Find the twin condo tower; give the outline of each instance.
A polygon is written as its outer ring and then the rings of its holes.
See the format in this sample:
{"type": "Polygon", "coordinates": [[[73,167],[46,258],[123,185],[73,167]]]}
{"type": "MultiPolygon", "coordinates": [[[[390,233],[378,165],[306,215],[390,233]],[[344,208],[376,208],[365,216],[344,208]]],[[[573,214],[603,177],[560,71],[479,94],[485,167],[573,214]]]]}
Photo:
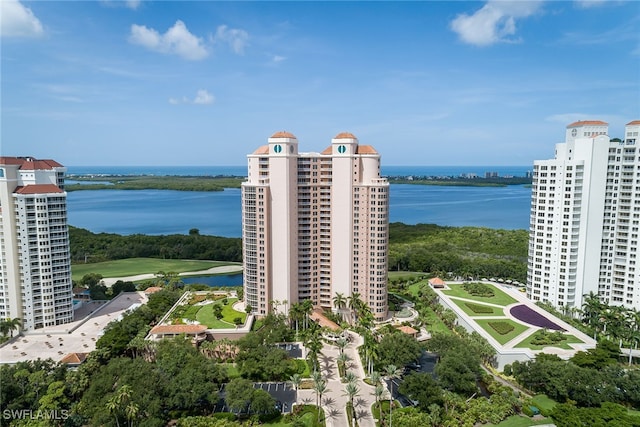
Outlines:
{"type": "Polygon", "coordinates": [[[337,293],[346,298],[360,298],[370,309],[376,321],[387,317],[387,259],[389,232],[389,183],[380,174],[380,155],[372,146],[358,144],[358,140],[352,133],[340,133],[331,140],[331,145],[321,152],[300,153],[298,149],[298,140],[290,132],[277,132],[268,139],[268,144],[261,147],[248,156],[248,178],[242,185],[242,208],[244,287],[245,301],[257,315],[265,315],[273,311],[287,313],[291,304],[310,299],[314,306],[333,310],[333,300],[337,293]]]}

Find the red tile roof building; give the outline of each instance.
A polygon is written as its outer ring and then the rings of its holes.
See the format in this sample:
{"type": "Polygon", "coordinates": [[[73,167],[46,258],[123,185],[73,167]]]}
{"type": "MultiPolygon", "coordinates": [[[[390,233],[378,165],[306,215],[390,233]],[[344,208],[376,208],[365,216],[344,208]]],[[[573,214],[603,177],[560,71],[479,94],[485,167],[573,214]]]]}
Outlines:
{"type": "Polygon", "coordinates": [[[37,159],[30,157],[13,157],[1,156],[0,161],[0,234],[4,235],[0,242],[0,318],[20,318],[24,331],[68,323],[73,320],[72,292],[66,198],[64,187],[65,168],[59,162],[49,159],[37,159]]]}

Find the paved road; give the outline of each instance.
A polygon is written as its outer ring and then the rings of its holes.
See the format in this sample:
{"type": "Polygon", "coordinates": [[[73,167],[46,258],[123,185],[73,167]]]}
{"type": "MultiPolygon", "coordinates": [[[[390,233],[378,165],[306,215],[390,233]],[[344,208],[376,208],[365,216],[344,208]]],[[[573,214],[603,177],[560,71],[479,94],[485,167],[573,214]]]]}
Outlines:
{"type": "MultiPolygon", "coordinates": [[[[195,276],[213,274],[236,273],[242,271],[242,265],[229,265],[214,267],[206,270],[179,273],[180,277],[189,276],[195,276]]],[[[156,273],[150,273],[148,274],[143,274],[125,277],[107,278],[103,278],[102,281],[107,288],[119,280],[126,281],[138,281],[156,278],[156,273]]]]}
{"type": "MultiPolygon", "coordinates": [[[[342,383],[340,379],[336,360],[340,352],[337,346],[325,343],[319,358],[320,365],[323,377],[327,382],[328,391],[323,396],[322,406],[325,412],[327,427],[340,427],[348,425],[347,420],[346,406],[349,399],[345,391],[346,383],[342,383]]],[[[366,376],[357,352],[357,347],[363,343],[362,337],[352,332],[348,332],[352,338],[345,351],[350,358],[348,369],[358,376],[357,386],[360,392],[353,401],[356,409],[357,421],[360,427],[376,427],[371,412],[371,407],[375,400],[373,387],[362,381],[366,376]]],[[[298,403],[305,404],[316,404],[316,393],[311,389],[298,390],[298,403]]]]}

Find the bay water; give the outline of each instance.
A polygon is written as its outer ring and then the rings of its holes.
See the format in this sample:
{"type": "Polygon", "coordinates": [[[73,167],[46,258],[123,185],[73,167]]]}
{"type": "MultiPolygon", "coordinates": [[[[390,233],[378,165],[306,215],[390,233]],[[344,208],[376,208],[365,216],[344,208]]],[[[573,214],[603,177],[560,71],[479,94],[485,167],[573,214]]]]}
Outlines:
{"type": "MultiPolygon", "coordinates": [[[[187,234],[190,229],[197,228],[201,234],[229,237],[241,237],[241,189],[226,189],[218,192],[196,192],[165,190],[85,190],[69,192],[67,196],[69,225],[97,232],[115,233],[124,235],[139,234],[159,235],[168,234],[187,234]]],[[[409,224],[428,223],[449,226],[475,226],[508,229],[528,229],[529,220],[531,189],[522,185],[495,187],[433,186],[408,184],[390,184],[390,221],[409,224]]],[[[104,174],[188,176],[223,175],[245,176],[247,167],[236,166],[186,167],[148,167],[110,166],[92,167],[68,167],[68,174],[71,181],[74,174],[99,176],[104,174]]],[[[463,173],[475,173],[481,177],[486,172],[497,172],[501,175],[524,176],[529,167],[457,166],[390,166],[382,170],[384,176],[458,176],[463,173]]]]}

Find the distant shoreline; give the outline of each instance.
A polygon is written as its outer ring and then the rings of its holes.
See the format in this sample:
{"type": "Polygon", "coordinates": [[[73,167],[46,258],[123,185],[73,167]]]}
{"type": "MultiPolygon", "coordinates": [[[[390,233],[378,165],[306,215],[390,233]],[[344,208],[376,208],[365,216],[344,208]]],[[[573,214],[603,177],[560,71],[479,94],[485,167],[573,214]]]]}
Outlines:
{"type": "MultiPolygon", "coordinates": [[[[99,190],[166,190],[189,191],[222,191],[226,188],[240,188],[241,183],[247,178],[233,175],[199,176],[171,175],[160,176],[154,175],[88,174],[74,174],[67,177],[70,181],[78,182],[64,186],[66,191],[99,190]]],[[[493,187],[504,187],[510,185],[530,185],[532,180],[525,177],[497,177],[483,178],[479,177],[433,176],[420,177],[410,176],[387,176],[390,184],[431,185],[440,186],[493,187]]]]}

